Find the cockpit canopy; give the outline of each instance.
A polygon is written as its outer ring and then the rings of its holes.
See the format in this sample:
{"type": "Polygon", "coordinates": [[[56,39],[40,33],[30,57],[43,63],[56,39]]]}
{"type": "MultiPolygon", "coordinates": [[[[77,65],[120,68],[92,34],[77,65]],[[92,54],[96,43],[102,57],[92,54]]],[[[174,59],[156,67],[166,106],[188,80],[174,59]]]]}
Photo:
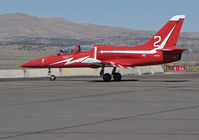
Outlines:
{"type": "Polygon", "coordinates": [[[77,46],[73,46],[65,47],[61,49],[57,52],[54,54],[52,55],[59,56],[57,55],[71,54],[77,52],[82,52],[91,50],[93,47],[93,45],[83,45],[79,46],[81,45],[75,45],[77,46]]]}

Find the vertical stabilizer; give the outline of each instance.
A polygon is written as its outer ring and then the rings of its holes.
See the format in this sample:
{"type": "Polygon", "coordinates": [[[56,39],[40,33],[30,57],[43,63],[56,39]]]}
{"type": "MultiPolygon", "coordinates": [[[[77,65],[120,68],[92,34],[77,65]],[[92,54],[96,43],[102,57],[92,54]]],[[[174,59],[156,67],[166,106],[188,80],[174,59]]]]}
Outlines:
{"type": "Polygon", "coordinates": [[[152,48],[167,49],[171,49],[176,47],[177,42],[182,25],[185,17],[185,15],[177,15],[173,17],[156,33],[145,45],[148,47],[152,48]]]}

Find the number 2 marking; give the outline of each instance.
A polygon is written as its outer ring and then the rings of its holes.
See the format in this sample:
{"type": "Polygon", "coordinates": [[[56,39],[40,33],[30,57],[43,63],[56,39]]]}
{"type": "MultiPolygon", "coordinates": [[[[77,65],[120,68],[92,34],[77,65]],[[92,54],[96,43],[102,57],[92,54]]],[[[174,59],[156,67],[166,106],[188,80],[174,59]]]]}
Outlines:
{"type": "Polygon", "coordinates": [[[161,42],[161,36],[154,36],[154,39],[158,39],[158,40],[154,42],[154,47],[158,47],[161,46],[156,44],[160,42],[161,42]]]}

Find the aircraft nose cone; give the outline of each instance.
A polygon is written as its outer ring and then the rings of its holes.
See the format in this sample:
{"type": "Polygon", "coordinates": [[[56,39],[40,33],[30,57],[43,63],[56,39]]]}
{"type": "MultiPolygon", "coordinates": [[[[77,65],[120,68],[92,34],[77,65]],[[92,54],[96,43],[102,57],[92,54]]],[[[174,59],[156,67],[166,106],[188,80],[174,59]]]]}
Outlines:
{"type": "Polygon", "coordinates": [[[31,67],[32,65],[32,63],[28,62],[23,64],[22,63],[21,67],[31,67]]]}
{"type": "Polygon", "coordinates": [[[28,66],[27,63],[25,63],[20,66],[22,67],[27,67],[28,66]]]}
{"type": "Polygon", "coordinates": [[[39,58],[41,59],[35,59],[37,60],[30,61],[21,65],[21,67],[40,67],[41,65],[41,60],[43,59],[39,58]]]}

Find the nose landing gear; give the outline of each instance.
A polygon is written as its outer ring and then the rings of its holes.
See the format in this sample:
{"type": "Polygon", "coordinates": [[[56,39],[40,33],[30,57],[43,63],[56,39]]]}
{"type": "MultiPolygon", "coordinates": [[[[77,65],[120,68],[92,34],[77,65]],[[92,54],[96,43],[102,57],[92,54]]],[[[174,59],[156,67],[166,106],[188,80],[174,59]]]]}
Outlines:
{"type": "Polygon", "coordinates": [[[55,75],[51,75],[50,74],[49,79],[52,81],[56,80],[56,76],[55,75]]]}
{"type": "Polygon", "coordinates": [[[52,81],[56,80],[56,76],[52,74],[52,70],[51,72],[50,68],[48,68],[48,75],[50,80],[52,81]]]}

